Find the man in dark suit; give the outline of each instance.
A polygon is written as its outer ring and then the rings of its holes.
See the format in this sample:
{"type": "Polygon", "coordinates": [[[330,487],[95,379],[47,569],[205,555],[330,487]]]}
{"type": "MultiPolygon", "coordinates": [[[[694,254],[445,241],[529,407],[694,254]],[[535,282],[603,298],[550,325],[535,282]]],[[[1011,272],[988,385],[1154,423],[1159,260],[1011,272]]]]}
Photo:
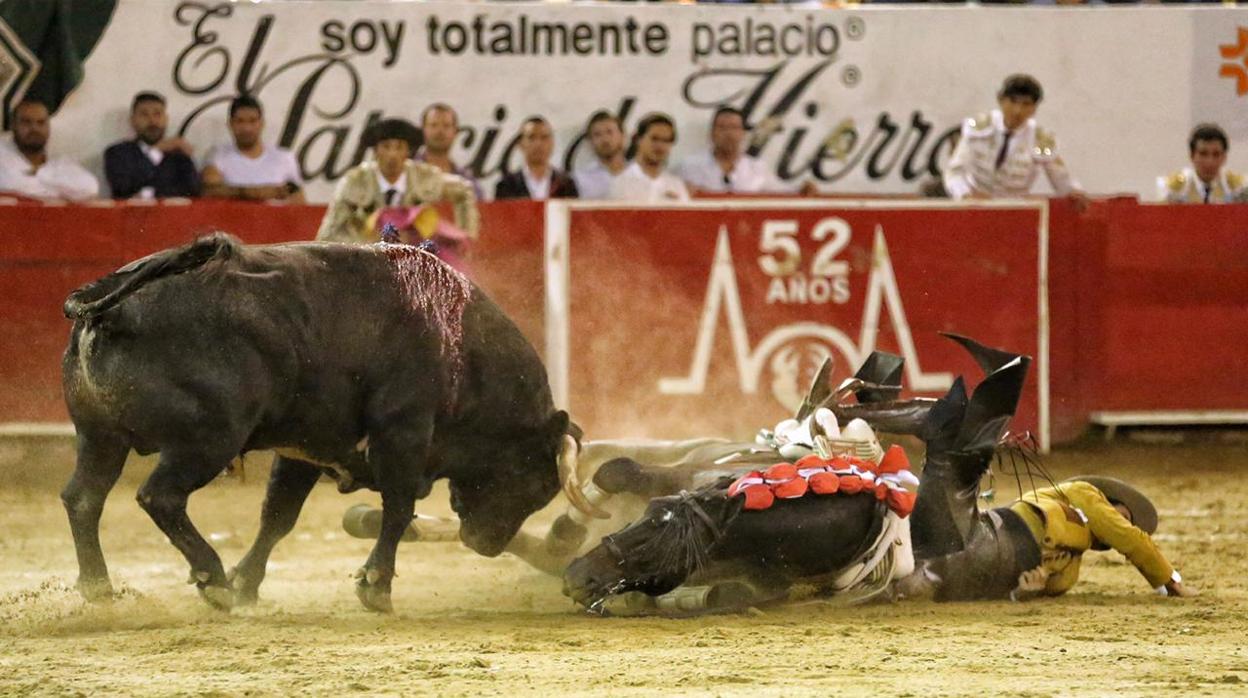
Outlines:
{"type": "Polygon", "coordinates": [[[495,199],[508,199],[525,198],[535,200],[545,200],[551,198],[578,198],[577,186],[570,175],[551,166],[550,161],[554,145],[553,132],[549,123],[539,115],[527,119],[522,125],[518,145],[524,159],[524,165],[519,169],[503,176],[496,185],[495,199]]]}
{"type": "Polygon", "coordinates": [[[199,194],[199,179],[195,165],[191,157],[194,148],[182,137],[166,138],[168,119],[164,97],[154,92],[139,92],[132,102],[130,122],[137,138],[112,144],[104,153],[105,172],[114,198],[138,198],[193,197],[199,194]]]}

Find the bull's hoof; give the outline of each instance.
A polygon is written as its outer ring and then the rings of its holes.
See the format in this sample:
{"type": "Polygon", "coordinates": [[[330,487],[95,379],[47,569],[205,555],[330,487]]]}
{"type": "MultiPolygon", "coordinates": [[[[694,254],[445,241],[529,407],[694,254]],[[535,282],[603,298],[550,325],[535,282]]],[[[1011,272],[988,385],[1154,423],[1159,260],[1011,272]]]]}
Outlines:
{"type": "Polygon", "coordinates": [[[235,591],[231,588],[223,586],[199,584],[198,589],[201,597],[211,606],[219,610],[228,611],[234,606],[235,595],[235,591]]]}
{"type": "Polygon", "coordinates": [[[82,579],[80,578],[75,585],[76,588],[86,601],[93,603],[104,603],[112,601],[115,597],[115,593],[111,584],[107,578],[99,579],[82,579]]]}
{"type": "Polygon", "coordinates": [[[356,586],[356,595],[367,610],[388,614],[393,613],[393,609],[390,592],[367,584],[359,581],[356,586]]]}
{"type": "Polygon", "coordinates": [[[356,576],[356,595],[365,608],[372,611],[389,614],[393,612],[389,579],[383,581],[381,573],[374,569],[361,569],[356,576]]]}

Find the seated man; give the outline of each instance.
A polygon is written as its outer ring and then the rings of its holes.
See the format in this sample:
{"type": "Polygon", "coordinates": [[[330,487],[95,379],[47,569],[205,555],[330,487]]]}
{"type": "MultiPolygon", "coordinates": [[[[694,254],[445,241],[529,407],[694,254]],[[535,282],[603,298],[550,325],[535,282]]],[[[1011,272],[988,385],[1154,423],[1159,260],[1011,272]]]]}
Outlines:
{"type": "Polygon", "coordinates": [[[816,193],[815,185],[808,183],[798,186],[782,183],[761,160],[745,152],[747,132],[744,113],[733,107],[723,106],[714,111],[710,135],[711,149],[703,151],[683,161],[677,172],[693,192],[722,194],[743,193],[791,193],[799,190],[804,194],[816,193]]]}
{"type": "Polygon", "coordinates": [[[138,198],[193,197],[199,194],[199,179],[195,164],[191,158],[194,148],[182,137],[166,138],[168,119],[164,97],[154,92],[145,91],[137,94],[133,100],[130,115],[130,123],[136,138],[112,144],[104,153],[105,173],[114,198],[138,198]]]}
{"type": "Polygon", "coordinates": [[[97,197],[99,188],[97,179],[79,164],[66,157],[50,158],[46,150],[51,131],[49,110],[43,102],[35,98],[26,97],[13,110],[12,139],[0,140],[0,190],[41,199],[65,199],[73,202],[97,197]]]}
{"type": "Polygon", "coordinates": [[[251,95],[240,95],[231,102],[229,110],[229,127],[234,142],[216,146],[208,153],[202,175],[203,195],[207,197],[229,198],[245,200],[281,200],[299,204],[306,203],[302,191],[302,178],[298,164],[292,153],[285,149],[264,144],[261,137],[264,125],[262,106],[251,95]]]}
{"type": "Polygon", "coordinates": [[[470,183],[454,174],[448,174],[431,165],[410,159],[420,142],[420,132],[410,123],[401,119],[386,119],[376,124],[366,138],[372,145],[374,159],[360,164],[344,174],[338,183],[317,235],[318,240],[365,244],[379,241],[378,233],[369,227],[368,220],[373,213],[386,206],[413,206],[445,200],[452,201],[456,225],[474,238],[479,226],[477,203],[470,183]]]}
{"type": "Polygon", "coordinates": [[[676,140],[675,124],[669,116],[659,113],[650,113],[640,120],[630,149],[635,155],[633,162],[611,182],[610,199],[643,203],[655,203],[690,200],[689,194],[683,181],[667,169],[670,152],[676,140]]]}
{"type": "Polygon", "coordinates": [[[573,174],[580,198],[597,200],[609,198],[612,181],[629,165],[624,153],[624,135],[619,118],[606,110],[597,110],[590,116],[586,129],[586,137],[590,143],[595,157],[589,164],[576,167],[573,174]]]}
{"type": "Polygon", "coordinates": [[[457,112],[450,106],[444,103],[435,103],[425,108],[421,115],[420,127],[423,138],[423,145],[414,155],[415,161],[428,163],[446,173],[456,175],[469,182],[477,199],[481,200],[483,195],[478,183],[469,168],[458,165],[451,159],[450,152],[459,131],[457,112]]]}
{"type": "Polygon", "coordinates": [[[1206,123],[1196,126],[1189,139],[1189,154],[1192,165],[1158,180],[1162,198],[1169,203],[1192,203],[1219,204],[1243,201],[1248,194],[1248,183],[1243,175],[1224,169],[1229,149],[1229,141],[1225,132],[1217,124],[1206,123]]]}
{"type": "Polygon", "coordinates": [[[1020,197],[1028,195],[1039,171],[1043,170],[1057,195],[1069,196],[1081,209],[1089,201],[1057,152],[1055,136],[1051,132],[1038,126],[1034,116],[1044,93],[1040,85],[1032,76],[1019,74],[1007,77],[998,95],[998,108],[965,121],[961,130],[961,135],[943,175],[944,189],[955,200],[974,198],[1020,197]]]}
{"type": "Polygon", "coordinates": [[[525,163],[517,170],[501,177],[496,186],[495,199],[519,199],[544,200],[551,198],[578,198],[577,185],[568,174],[552,166],[550,162],[554,145],[553,133],[549,123],[542,116],[529,117],[522,125],[518,145],[525,163]]]}

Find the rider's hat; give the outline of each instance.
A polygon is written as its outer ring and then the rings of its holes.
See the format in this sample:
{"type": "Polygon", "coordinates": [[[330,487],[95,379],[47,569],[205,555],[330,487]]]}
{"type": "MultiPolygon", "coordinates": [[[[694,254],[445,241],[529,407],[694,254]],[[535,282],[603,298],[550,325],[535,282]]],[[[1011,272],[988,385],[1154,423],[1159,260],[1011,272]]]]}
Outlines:
{"type": "Polygon", "coordinates": [[[1127,483],[1112,477],[1092,475],[1083,475],[1070,478],[1064,482],[1082,481],[1092,485],[1102,492],[1112,504],[1120,504],[1130,511],[1132,524],[1149,534],[1156,531],[1158,523],[1158,513],[1155,506],[1148,497],[1127,483]]]}

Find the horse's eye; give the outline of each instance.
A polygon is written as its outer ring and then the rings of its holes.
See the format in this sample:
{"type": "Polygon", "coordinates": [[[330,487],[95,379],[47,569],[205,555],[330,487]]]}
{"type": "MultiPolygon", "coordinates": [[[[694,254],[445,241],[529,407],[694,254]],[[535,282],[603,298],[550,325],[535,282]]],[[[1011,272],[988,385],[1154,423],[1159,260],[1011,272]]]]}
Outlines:
{"type": "Polygon", "coordinates": [[[675,514],[671,510],[667,510],[662,513],[659,517],[659,522],[664,523],[670,522],[675,514]]]}

